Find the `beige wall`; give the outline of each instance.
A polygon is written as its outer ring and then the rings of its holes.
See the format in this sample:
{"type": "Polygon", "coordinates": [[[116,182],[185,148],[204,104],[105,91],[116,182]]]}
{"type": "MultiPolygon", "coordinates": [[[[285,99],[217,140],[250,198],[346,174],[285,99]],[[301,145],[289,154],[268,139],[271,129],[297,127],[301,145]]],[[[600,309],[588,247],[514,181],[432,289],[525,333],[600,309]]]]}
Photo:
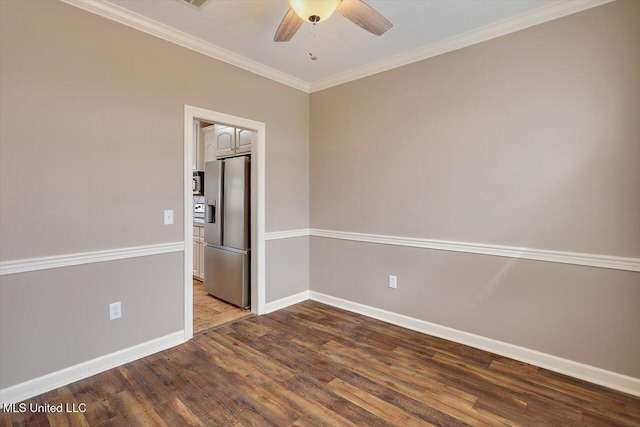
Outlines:
{"type": "Polygon", "coordinates": [[[279,240],[266,241],[267,251],[267,260],[266,275],[268,283],[276,283],[279,285],[267,287],[266,296],[266,301],[271,302],[309,290],[309,237],[299,237],[279,240]]]}
{"type": "Polygon", "coordinates": [[[308,227],[308,95],[304,93],[67,5],[46,1],[2,1],[2,20],[1,126],[0,201],[2,212],[0,251],[4,260],[176,241],[182,240],[182,165],[184,104],[188,104],[264,122],[267,126],[266,211],[267,231],[308,227]],[[162,225],[163,209],[176,210],[175,226],[162,225]]]}
{"type": "MultiPolygon", "coordinates": [[[[324,229],[635,257],[640,257],[640,77],[640,1],[612,3],[490,41],[312,94],[310,115],[311,227],[324,229]]],[[[639,377],[640,343],[637,339],[640,274],[473,255],[351,243],[311,237],[310,289],[568,358],[639,377]],[[388,274],[398,274],[399,289],[390,293],[386,282],[388,274]]]]}
{"type": "MultiPolygon", "coordinates": [[[[266,231],[306,228],[308,224],[308,167],[309,95],[57,1],[0,1],[0,257],[1,261],[183,241],[183,115],[185,103],[266,123],[266,231]],[[163,209],[175,209],[175,223],[171,227],[162,225],[163,209]]],[[[160,282],[146,258],[113,263],[107,272],[98,264],[83,267],[80,275],[73,268],[1,277],[3,330],[0,334],[1,387],[182,329],[182,257],[153,257],[166,273],[160,282]],[[122,300],[125,324],[138,318],[148,319],[143,331],[132,327],[119,330],[114,322],[102,325],[109,302],[122,300]],[[35,360],[51,350],[50,334],[83,335],[49,364],[35,360]],[[3,309],[22,306],[30,314],[37,306],[44,323],[3,309]],[[149,274],[132,274],[125,287],[113,282],[141,269],[149,269],[149,274]],[[27,348],[15,345],[17,334],[30,335],[27,348]],[[156,298],[169,298],[160,311],[155,305],[156,298]],[[61,295],[55,304],[48,304],[49,293],[61,295]],[[115,335],[105,340],[99,331],[115,335]],[[47,287],[47,292],[35,291],[39,287],[47,287]],[[95,328],[96,335],[83,332],[95,328]]],[[[306,290],[309,272],[292,268],[285,291],[278,289],[278,281],[267,280],[268,295],[281,295],[296,284],[306,290]]],[[[299,249],[281,245],[266,254],[267,261],[297,255],[276,252],[299,249]]]]}
{"type": "Polygon", "coordinates": [[[640,2],[616,2],[461,50],[312,94],[311,99],[311,224],[317,228],[519,246],[634,257],[640,257],[640,123],[637,116],[640,109],[640,17],[640,2]]]}
{"type": "Polygon", "coordinates": [[[0,323],[0,388],[15,384],[160,337],[183,329],[183,309],[182,268],[175,268],[182,263],[182,253],[169,254],[39,271],[2,277],[0,288],[0,311],[2,315],[0,323]],[[109,321],[108,303],[121,301],[122,319],[109,321]]]}
{"type": "Polygon", "coordinates": [[[403,247],[312,237],[310,248],[311,272],[311,290],[445,326],[609,370],[640,378],[640,342],[637,338],[640,325],[640,273],[500,257],[403,247]],[[388,274],[398,275],[398,289],[387,287],[388,274]]]}
{"type": "MultiPolygon", "coordinates": [[[[639,82],[640,3],[617,2],[462,50],[309,95],[56,1],[0,1],[0,261],[184,240],[182,222],[182,117],[184,103],[267,123],[266,231],[319,228],[640,257],[640,168],[639,82]],[[162,226],[163,209],[176,210],[175,226],[162,226]]],[[[638,273],[305,237],[267,242],[267,302],[310,289],[639,377],[640,351],[637,337],[640,277],[638,273]],[[399,288],[393,292],[386,287],[386,274],[398,274],[399,288]]],[[[182,329],[182,259],[178,253],[0,277],[0,387],[5,387],[182,329]],[[124,315],[121,322],[106,321],[107,303],[122,300],[124,315]]]]}

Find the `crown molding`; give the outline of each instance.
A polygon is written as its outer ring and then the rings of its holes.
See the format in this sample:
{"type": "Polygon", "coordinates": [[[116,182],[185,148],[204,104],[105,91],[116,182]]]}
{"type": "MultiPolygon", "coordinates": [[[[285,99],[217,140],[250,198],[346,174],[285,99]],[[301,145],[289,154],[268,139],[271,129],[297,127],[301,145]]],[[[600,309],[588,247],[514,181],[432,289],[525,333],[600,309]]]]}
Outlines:
{"type": "Polygon", "coordinates": [[[309,83],[218,46],[124,8],[109,2],[96,0],[59,0],[62,2],[79,8],[162,39],[213,58],[302,91],[308,93],[310,89],[309,83]]]}
{"type": "Polygon", "coordinates": [[[386,58],[367,65],[312,82],[307,82],[213,44],[109,2],[97,0],[60,0],[60,1],[168,41],[197,52],[307,93],[316,92],[386,71],[397,68],[460,49],[566,16],[615,1],[613,0],[560,0],[521,14],[459,35],[386,58]]]}
{"type": "Polygon", "coordinates": [[[364,66],[360,67],[323,79],[310,83],[310,93],[319,91],[410,64],[470,46],[537,25],[608,3],[615,0],[561,0],[535,9],[461,34],[456,36],[389,57],[364,66]]]}

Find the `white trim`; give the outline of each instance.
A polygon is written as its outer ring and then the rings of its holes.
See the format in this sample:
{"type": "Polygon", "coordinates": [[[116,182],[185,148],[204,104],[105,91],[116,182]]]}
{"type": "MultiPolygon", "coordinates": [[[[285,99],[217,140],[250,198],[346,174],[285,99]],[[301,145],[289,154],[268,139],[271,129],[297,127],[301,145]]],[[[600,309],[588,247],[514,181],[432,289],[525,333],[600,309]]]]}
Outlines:
{"type": "Polygon", "coordinates": [[[289,230],[270,232],[265,233],[265,240],[275,240],[291,238],[310,236],[310,229],[295,229],[293,230],[289,230]]]}
{"type": "Polygon", "coordinates": [[[193,194],[192,185],[193,169],[192,169],[194,129],[193,122],[194,114],[193,107],[189,107],[185,105],[184,112],[183,169],[183,229],[185,241],[184,263],[183,267],[184,309],[184,322],[183,326],[185,343],[193,337],[193,229],[193,194]]]}
{"type": "Polygon", "coordinates": [[[61,370],[8,387],[0,390],[0,403],[16,403],[68,384],[97,374],[113,368],[150,355],[183,343],[184,331],[179,331],[143,343],[65,368],[61,370]]]}
{"type": "Polygon", "coordinates": [[[147,256],[184,251],[185,243],[182,242],[167,243],[97,251],[60,255],[35,258],[4,261],[0,262],[0,276],[40,270],[73,266],[93,263],[110,261],[147,256]]]}
{"type": "Polygon", "coordinates": [[[339,231],[316,229],[310,229],[311,236],[371,243],[439,250],[498,256],[579,265],[640,272],[640,259],[606,255],[560,251],[475,243],[404,237],[339,231]]]}
{"type": "Polygon", "coordinates": [[[203,40],[109,2],[94,0],[59,0],[65,3],[114,21],[248,71],[310,94],[311,93],[359,79],[463,48],[540,24],[611,2],[612,0],[586,0],[556,1],[516,16],[440,41],[383,59],[373,63],[313,82],[307,82],[203,40]]]}
{"type": "Polygon", "coordinates": [[[340,231],[320,229],[295,229],[266,233],[265,240],[274,240],[308,236],[328,238],[361,242],[428,249],[460,252],[550,262],[640,272],[640,258],[623,257],[617,256],[530,248],[488,244],[427,239],[340,231]]]}
{"type": "Polygon", "coordinates": [[[287,307],[307,300],[309,299],[309,292],[308,290],[274,301],[270,302],[265,305],[265,310],[264,315],[287,307]]]}
{"type": "Polygon", "coordinates": [[[315,92],[420,61],[483,42],[572,14],[611,2],[612,0],[574,0],[572,1],[556,1],[527,12],[458,35],[445,40],[439,41],[405,52],[323,79],[315,81],[310,84],[310,93],[315,92]]]}
{"type": "Polygon", "coordinates": [[[309,83],[248,58],[201,39],[149,18],[112,3],[104,1],[92,0],[60,0],[60,1],[135,29],[213,58],[302,91],[309,93],[309,83]]]}
{"type": "Polygon", "coordinates": [[[497,354],[597,384],[637,396],[640,396],[640,379],[624,375],[592,366],[511,344],[473,334],[395,313],[313,291],[309,291],[310,299],[316,301],[380,320],[409,329],[497,354]]]}
{"type": "MultiPolygon", "coordinates": [[[[389,245],[499,256],[613,269],[640,272],[640,259],[606,255],[570,252],[476,243],[393,236],[318,229],[297,229],[263,233],[262,241],[311,236],[389,245]]],[[[187,241],[79,253],[36,258],[4,261],[0,263],[0,275],[5,275],[94,263],[184,251],[187,256],[193,254],[186,254],[185,248],[192,244],[192,213],[188,208],[185,214],[185,236],[187,241]]],[[[190,177],[185,187],[186,203],[190,203],[192,197],[190,177]]],[[[192,272],[188,269],[185,276],[190,281],[192,272]]],[[[186,154],[191,155],[191,146],[186,154]]],[[[184,265],[192,265],[192,261],[184,265]]],[[[264,194],[264,187],[260,193],[264,194]]],[[[264,223],[260,229],[264,230],[264,223]]],[[[260,249],[260,240],[257,247],[260,249]]],[[[263,185],[265,179],[261,179],[263,185]]]]}
{"type": "Polygon", "coordinates": [[[265,214],[266,204],[265,200],[266,162],[266,123],[188,105],[184,105],[184,157],[183,162],[184,180],[183,184],[185,213],[183,225],[185,236],[184,277],[184,324],[185,342],[193,337],[193,309],[192,268],[193,264],[192,201],[193,197],[191,188],[192,176],[193,119],[199,119],[215,123],[219,123],[255,131],[257,135],[251,149],[252,163],[252,176],[255,170],[255,175],[252,179],[252,204],[251,221],[252,225],[251,242],[252,253],[251,294],[251,311],[256,314],[264,314],[266,299],[266,275],[265,214]],[[257,189],[253,189],[253,181],[254,177],[257,189]]]}

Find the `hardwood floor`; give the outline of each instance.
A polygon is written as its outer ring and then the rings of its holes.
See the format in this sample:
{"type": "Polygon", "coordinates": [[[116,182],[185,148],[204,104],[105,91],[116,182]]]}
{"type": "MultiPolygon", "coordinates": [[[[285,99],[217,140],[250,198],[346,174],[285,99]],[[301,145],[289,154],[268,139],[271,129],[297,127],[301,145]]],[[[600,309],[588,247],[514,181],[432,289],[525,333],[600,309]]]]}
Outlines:
{"type": "Polygon", "coordinates": [[[190,342],[44,394],[26,403],[86,403],[87,411],[80,414],[1,414],[1,425],[167,425],[172,426],[193,425],[274,426],[335,425],[379,426],[388,425],[465,425],[640,426],[640,399],[486,352],[411,331],[315,302],[308,301],[264,316],[252,316],[197,335],[190,342]]]}
{"type": "Polygon", "coordinates": [[[203,282],[193,278],[193,301],[194,305],[193,316],[193,326],[194,334],[202,333],[203,331],[252,315],[251,311],[242,309],[225,302],[214,297],[205,292],[203,288],[203,282]]]}

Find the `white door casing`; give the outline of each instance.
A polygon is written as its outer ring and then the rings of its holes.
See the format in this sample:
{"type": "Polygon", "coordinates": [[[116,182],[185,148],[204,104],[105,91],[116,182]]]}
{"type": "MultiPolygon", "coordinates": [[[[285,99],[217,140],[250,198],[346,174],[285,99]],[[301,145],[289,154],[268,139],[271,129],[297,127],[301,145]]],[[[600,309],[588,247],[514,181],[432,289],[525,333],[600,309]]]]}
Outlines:
{"type": "Polygon", "coordinates": [[[193,199],[191,186],[192,180],[193,143],[194,131],[193,120],[203,120],[207,122],[226,125],[255,131],[254,142],[251,147],[251,261],[251,311],[257,315],[265,313],[266,278],[265,271],[265,177],[266,123],[192,106],[185,104],[184,113],[184,223],[185,246],[184,259],[184,340],[187,341],[193,337],[193,302],[192,277],[194,252],[193,247],[193,199]]]}

